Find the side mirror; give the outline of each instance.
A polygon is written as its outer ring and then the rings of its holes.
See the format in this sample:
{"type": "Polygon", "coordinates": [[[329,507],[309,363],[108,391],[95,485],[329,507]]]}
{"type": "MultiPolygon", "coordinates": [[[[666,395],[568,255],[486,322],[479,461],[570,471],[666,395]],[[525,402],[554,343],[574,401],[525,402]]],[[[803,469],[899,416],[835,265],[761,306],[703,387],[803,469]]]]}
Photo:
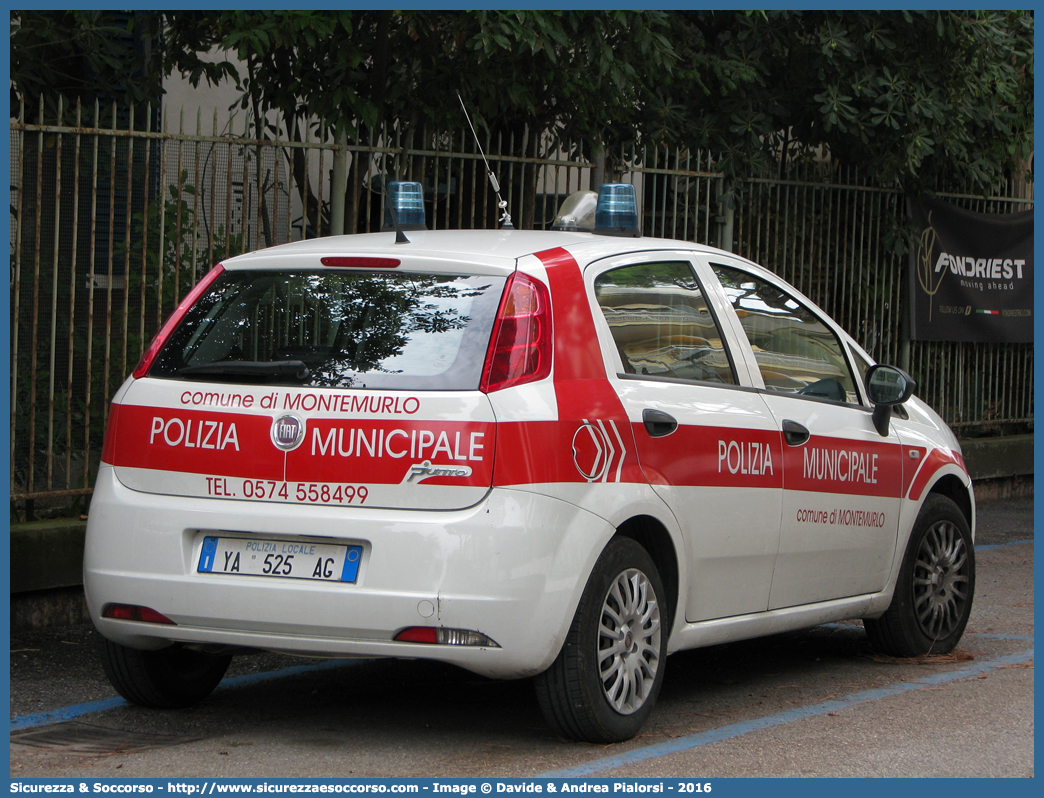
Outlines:
{"type": "Polygon", "coordinates": [[[891,410],[893,406],[905,403],[912,395],[917,387],[916,382],[905,372],[893,366],[874,365],[866,372],[865,383],[869,399],[874,405],[872,419],[876,429],[883,437],[888,435],[891,410]]]}

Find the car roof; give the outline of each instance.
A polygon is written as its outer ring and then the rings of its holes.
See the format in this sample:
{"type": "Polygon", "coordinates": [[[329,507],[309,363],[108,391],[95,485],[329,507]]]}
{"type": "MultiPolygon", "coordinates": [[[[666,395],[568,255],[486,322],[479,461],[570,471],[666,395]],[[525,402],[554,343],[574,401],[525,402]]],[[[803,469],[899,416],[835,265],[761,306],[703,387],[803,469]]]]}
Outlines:
{"type": "Polygon", "coordinates": [[[405,231],[410,243],[396,244],[394,232],[320,237],[276,246],[233,257],[222,262],[224,267],[232,269],[285,268],[291,259],[295,266],[316,265],[319,258],[348,255],[398,257],[404,260],[422,260],[485,265],[494,268],[513,270],[519,258],[557,248],[567,249],[582,266],[605,257],[660,250],[681,250],[738,257],[720,250],[691,242],[667,239],[606,236],[583,232],[516,230],[467,230],[405,231]]]}

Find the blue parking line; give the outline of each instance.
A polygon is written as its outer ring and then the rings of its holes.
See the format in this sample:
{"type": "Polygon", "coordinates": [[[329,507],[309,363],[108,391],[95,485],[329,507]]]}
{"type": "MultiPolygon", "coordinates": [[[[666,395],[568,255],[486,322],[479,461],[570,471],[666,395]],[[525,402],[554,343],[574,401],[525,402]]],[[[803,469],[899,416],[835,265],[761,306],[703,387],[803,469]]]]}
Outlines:
{"type": "Polygon", "coordinates": [[[987,639],[1021,642],[1034,642],[1033,636],[1020,636],[989,633],[965,632],[965,636],[987,639]]]}
{"type": "MultiPolygon", "coordinates": [[[[126,700],[117,696],[65,707],[55,710],[16,717],[11,720],[11,731],[37,727],[72,720],[90,714],[129,705],[126,700]]],[[[335,659],[308,665],[293,666],[278,670],[224,678],[216,690],[220,691],[252,685],[286,677],[338,668],[373,660],[347,659],[335,659]]]]}
{"type": "Polygon", "coordinates": [[[71,720],[84,715],[124,706],[128,703],[122,697],[112,697],[62,708],[52,711],[14,717],[11,721],[11,731],[46,725],[71,720]]]}
{"type": "Polygon", "coordinates": [[[904,682],[856,693],[849,696],[738,723],[630,751],[619,755],[603,758],[572,768],[541,774],[536,778],[555,778],[586,777],[617,768],[693,749],[712,743],[730,739],[756,731],[770,728],[898,695],[984,674],[1008,666],[1033,660],[1034,650],[1029,650],[960,667],[955,670],[937,674],[911,682],[904,682]]]}
{"type": "Polygon", "coordinates": [[[1027,539],[998,544],[992,544],[977,546],[973,547],[975,551],[978,552],[1020,545],[1032,545],[1035,541],[1031,539],[1027,539]]]}

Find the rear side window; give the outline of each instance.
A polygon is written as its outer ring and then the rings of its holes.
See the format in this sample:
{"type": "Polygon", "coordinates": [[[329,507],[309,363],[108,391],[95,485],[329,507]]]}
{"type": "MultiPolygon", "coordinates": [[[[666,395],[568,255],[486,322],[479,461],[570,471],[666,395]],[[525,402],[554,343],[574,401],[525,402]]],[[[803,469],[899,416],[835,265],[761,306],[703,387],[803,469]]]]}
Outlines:
{"type": "Polygon", "coordinates": [[[844,356],[841,341],[819,318],[790,294],[768,282],[742,271],[717,264],[711,264],[737,314],[749,341],[767,389],[844,403],[858,403],[854,380],[844,356]]]}
{"type": "Polygon", "coordinates": [[[608,271],[596,278],[595,287],[597,301],[612,333],[625,373],[655,377],[735,384],[735,377],[723,343],[720,331],[688,262],[662,262],[627,266],[608,271]]]}
{"type": "Polygon", "coordinates": [[[148,376],[229,382],[253,382],[297,386],[431,390],[464,390],[477,389],[505,278],[327,270],[319,271],[227,270],[192,308],[161,351],[148,376]]]}

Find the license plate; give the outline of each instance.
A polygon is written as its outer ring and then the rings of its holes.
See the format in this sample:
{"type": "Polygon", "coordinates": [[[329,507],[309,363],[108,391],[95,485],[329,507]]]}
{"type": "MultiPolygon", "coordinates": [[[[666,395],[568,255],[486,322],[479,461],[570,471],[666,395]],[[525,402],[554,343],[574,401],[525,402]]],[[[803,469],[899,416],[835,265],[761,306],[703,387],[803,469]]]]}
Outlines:
{"type": "Polygon", "coordinates": [[[357,579],[362,550],[361,546],[305,543],[285,541],[205,536],[197,569],[201,573],[209,573],[303,579],[352,583],[357,579]]]}

